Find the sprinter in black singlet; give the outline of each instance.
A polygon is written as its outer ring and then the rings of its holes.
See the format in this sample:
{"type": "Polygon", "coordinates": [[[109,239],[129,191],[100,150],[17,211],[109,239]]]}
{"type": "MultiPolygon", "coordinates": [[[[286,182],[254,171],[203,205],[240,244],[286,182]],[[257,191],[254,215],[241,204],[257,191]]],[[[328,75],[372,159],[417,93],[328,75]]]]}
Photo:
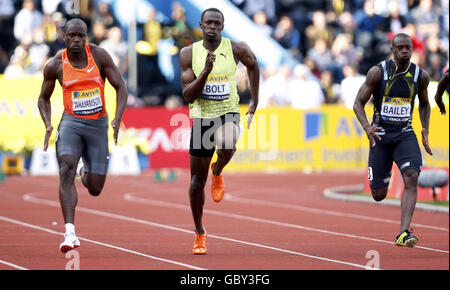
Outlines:
{"type": "Polygon", "coordinates": [[[409,228],[417,200],[417,184],[422,164],[422,156],[416,136],[411,125],[416,94],[419,100],[419,113],[422,126],[422,143],[427,153],[432,155],[428,140],[428,133],[430,113],[430,106],[428,100],[427,89],[429,82],[429,75],[417,65],[410,62],[413,48],[411,38],[406,34],[400,33],[393,38],[391,48],[393,55],[393,59],[383,61],[369,70],[366,80],[358,92],[353,109],[359,121],[367,134],[370,144],[368,168],[368,176],[373,198],[377,201],[383,200],[387,196],[393,162],[396,163],[401,172],[404,183],[404,190],[401,200],[401,220],[400,233],[395,240],[396,245],[401,246],[414,247],[418,240],[409,228]],[[368,122],[364,109],[365,105],[373,94],[374,110],[372,124],[368,122]]]}

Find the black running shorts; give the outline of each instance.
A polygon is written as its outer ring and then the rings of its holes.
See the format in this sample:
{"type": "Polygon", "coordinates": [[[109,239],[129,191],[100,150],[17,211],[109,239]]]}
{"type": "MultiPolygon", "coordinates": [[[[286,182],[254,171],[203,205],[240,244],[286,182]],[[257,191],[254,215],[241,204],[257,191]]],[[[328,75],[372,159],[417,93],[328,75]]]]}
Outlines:
{"type": "Polygon", "coordinates": [[[191,130],[190,145],[189,154],[198,157],[213,157],[215,150],[215,133],[221,126],[227,122],[233,122],[239,129],[240,117],[240,113],[228,113],[219,117],[207,119],[198,118],[194,118],[191,130]]]}
{"type": "Polygon", "coordinates": [[[67,155],[67,154],[75,156],[77,160],[82,157],[85,171],[97,174],[104,175],[107,173],[108,169],[109,154],[108,141],[108,117],[103,117],[95,120],[79,118],[68,114],[64,114],[58,127],[56,141],[56,150],[57,156],[67,155]]]}
{"type": "Polygon", "coordinates": [[[422,163],[422,157],[419,145],[415,134],[413,130],[404,132],[400,131],[388,132],[383,135],[380,135],[381,141],[376,139],[376,144],[374,147],[370,146],[368,166],[368,176],[371,189],[377,189],[387,187],[389,184],[393,162],[395,162],[402,173],[411,168],[417,170],[420,174],[422,163]]]}

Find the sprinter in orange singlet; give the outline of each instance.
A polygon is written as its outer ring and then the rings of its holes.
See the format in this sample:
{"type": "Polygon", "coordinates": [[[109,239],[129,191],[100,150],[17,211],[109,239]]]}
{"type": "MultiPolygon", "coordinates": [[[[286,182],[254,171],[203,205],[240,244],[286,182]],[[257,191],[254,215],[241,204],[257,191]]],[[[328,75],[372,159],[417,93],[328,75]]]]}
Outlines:
{"type": "Polygon", "coordinates": [[[87,25],[80,19],[75,18],[68,21],[64,29],[66,49],[59,51],[44,67],[44,78],[38,103],[40,113],[46,128],[44,144],[44,152],[48,147],[49,139],[52,133],[50,98],[57,79],[63,88],[64,112],[56,134],[56,153],[59,165],[60,176],[59,197],[65,223],[65,240],[60,245],[60,250],[64,253],[77,247],[81,244],[75,234],[74,217],[78,198],[74,182],[79,161],[81,156],[83,164],[80,173],[82,182],[92,196],[98,196],[103,188],[108,168],[109,151],[108,144],[108,115],[106,110],[104,92],[106,77],[116,91],[116,112],[111,124],[113,128],[115,143],[117,143],[119,127],[124,110],[126,106],[128,93],[124,80],[109,54],[104,49],[92,44],[86,44],[87,30],[87,25]]]}

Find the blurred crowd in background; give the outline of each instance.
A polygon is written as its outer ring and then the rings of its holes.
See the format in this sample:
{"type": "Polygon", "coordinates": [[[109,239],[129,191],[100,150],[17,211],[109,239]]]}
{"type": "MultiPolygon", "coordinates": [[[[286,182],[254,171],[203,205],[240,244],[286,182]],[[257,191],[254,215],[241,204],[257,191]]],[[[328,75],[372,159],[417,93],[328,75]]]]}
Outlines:
{"type": "MultiPolygon", "coordinates": [[[[262,68],[259,107],[272,106],[288,106],[301,109],[318,107],[324,104],[341,103],[351,108],[357,92],[370,67],[391,56],[390,43],[395,34],[403,31],[412,37],[414,48],[412,61],[428,71],[433,81],[438,81],[448,67],[449,51],[449,0],[288,0],[228,0],[261,28],[261,35],[273,38],[298,61],[298,66],[284,65],[262,68]]],[[[18,78],[27,75],[40,74],[46,61],[64,47],[63,34],[64,23],[74,15],[67,12],[67,0],[0,0],[0,73],[6,78],[18,78]]],[[[149,10],[145,20],[137,23],[138,34],[137,53],[138,89],[130,99],[129,106],[164,105],[171,107],[186,104],[181,96],[180,72],[178,56],[181,48],[202,38],[199,27],[191,27],[187,24],[185,9],[180,3],[173,1],[171,19],[162,19],[154,8],[149,10]],[[167,74],[167,65],[171,66],[171,75],[167,74]]],[[[88,42],[104,47],[111,55],[125,78],[128,78],[128,57],[127,28],[121,21],[123,10],[114,11],[115,3],[127,1],[79,0],[80,16],[88,25],[88,42]]],[[[251,99],[245,67],[238,66],[237,84],[242,104],[248,104],[251,99]]],[[[240,21],[224,17],[228,21],[240,21]]]]}

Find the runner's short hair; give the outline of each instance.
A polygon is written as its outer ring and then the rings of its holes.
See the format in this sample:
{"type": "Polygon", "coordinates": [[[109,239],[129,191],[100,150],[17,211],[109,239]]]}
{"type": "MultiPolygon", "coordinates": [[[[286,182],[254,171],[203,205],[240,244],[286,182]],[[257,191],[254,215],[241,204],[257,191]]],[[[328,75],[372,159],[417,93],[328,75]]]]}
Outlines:
{"type": "Polygon", "coordinates": [[[203,20],[204,14],[209,11],[216,12],[220,13],[222,17],[222,25],[224,22],[224,16],[222,12],[218,9],[213,7],[206,9],[202,12],[201,17],[202,22],[203,20]]]}
{"type": "Polygon", "coordinates": [[[87,25],[81,18],[73,18],[69,20],[65,24],[63,32],[66,33],[67,29],[70,25],[79,24],[85,29],[86,33],[87,33],[88,30],[87,25]]]}
{"type": "Polygon", "coordinates": [[[408,34],[404,33],[399,33],[395,35],[392,40],[392,45],[394,45],[395,41],[399,38],[407,38],[411,40],[411,38],[408,34]]]}

